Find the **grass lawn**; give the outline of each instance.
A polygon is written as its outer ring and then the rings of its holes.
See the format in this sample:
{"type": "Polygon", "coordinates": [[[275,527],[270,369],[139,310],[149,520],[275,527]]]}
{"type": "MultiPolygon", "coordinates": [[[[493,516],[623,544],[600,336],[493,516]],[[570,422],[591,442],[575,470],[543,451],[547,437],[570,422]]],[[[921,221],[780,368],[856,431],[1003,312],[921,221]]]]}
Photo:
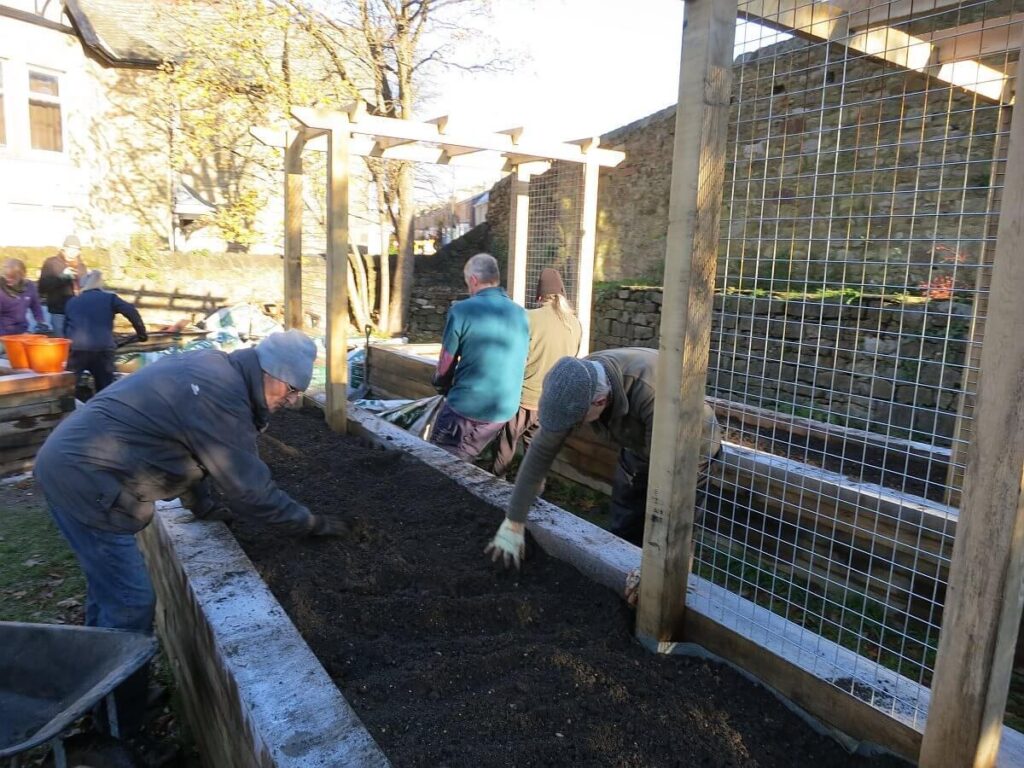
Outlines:
{"type": "MultiPolygon", "coordinates": [[[[85,581],[74,555],[50,517],[43,499],[31,479],[13,484],[0,485],[0,621],[76,624],[84,624],[85,581]]],[[[163,653],[159,651],[152,668],[153,678],[171,691],[172,707],[164,708],[147,726],[147,731],[160,741],[172,742],[179,747],[179,754],[164,768],[198,768],[201,764],[191,739],[180,723],[176,712],[180,710],[169,665],[163,653]]],[[[41,765],[47,750],[40,748],[29,753],[25,766],[41,765]]]]}
{"type": "Polygon", "coordinates": [[[0,486],[0,620],[30,622],[79,624],[83,622],[85,594],[85,581],[72,552],[52,521],[41,496],[30,480],[19,484],[0,486]]]}

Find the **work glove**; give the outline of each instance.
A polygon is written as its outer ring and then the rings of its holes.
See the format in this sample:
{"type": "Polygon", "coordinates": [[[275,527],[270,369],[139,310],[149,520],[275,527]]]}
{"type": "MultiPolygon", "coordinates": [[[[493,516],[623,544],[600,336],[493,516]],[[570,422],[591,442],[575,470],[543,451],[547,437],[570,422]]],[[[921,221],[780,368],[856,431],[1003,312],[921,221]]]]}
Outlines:
{"type": "Polygon", "coordinates": [[[638,602],[641,577],[641,573],[640,569],[633,569],[627,574],[625,584],[624,597],[630,607],[636,607],[638,602]]]}
{"type": "Polygon", "coordinates": [[[340,519],[332,517],[326,517],[322,515],[312,515],[312,523],[309,533],[310,536],[319,537],[339,537],[348,535],[350,529],[347,523],[340,519]]]}
{"type": "Polygon", "coordinates": [[[501,558],[506,568],[513,563],[518,571],[525,554],[525,524],[505,519],[502,523],[493,539],[484,550],[485,554],[491,554],[492,562],[496,562],[501,558]]]}
{"type": "Polygon", "coordinates": [[[135,340],[138,342],[147,342],[149,337],[147,333],[140,333],[136,335],[135,340]]]}

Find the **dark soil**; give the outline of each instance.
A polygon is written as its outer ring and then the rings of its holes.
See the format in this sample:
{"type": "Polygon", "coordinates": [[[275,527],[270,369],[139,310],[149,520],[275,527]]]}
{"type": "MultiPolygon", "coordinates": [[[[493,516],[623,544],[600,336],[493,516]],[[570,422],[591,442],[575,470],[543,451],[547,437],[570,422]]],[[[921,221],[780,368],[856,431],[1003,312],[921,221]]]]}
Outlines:
{"type": "Polygon", "coordinates": [[[620,598],[533,546],[522,574],[500,572],[481,553],[503,515],[406,454],[373,452],[327,430],[318,411],[275,416],[263,453],[280,485],[319,513],[344,517],[353,527],[347,540],[291,540],[239,523],[234,526],[240,542],[361,719],[396,766],[854,766],[903,765],[894,759],[869,760],[849,755],[835,742],[814,732],[770,694],[727,667],[695,659],[651,655],[632,639],[632,615],[620,598]]]}

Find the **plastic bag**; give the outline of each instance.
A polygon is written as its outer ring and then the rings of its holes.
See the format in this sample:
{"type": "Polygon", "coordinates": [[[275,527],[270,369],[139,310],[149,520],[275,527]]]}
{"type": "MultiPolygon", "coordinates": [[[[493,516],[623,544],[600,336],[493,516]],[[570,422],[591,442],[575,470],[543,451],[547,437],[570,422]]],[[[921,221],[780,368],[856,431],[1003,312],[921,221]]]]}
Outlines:
{"type": "Polygon", "coordinates": [[[263,338],[275,332],[282,331],[283,327],[265,314],[257,305],[239,304],[233,306],[219,309],[205,318],[202,324],[204,328],[213,332],[231,329],[243,339],[254,339],[263,338]]]}
{"type": "Polygon", "coordinates": [[[347,399],[352,400],[364,398],[368,391],[368,385],[365,379],[366,363],[366,350],[360,346],[349,351],[347,355],[348,377],[347,399]]]}
{"type": "Polygon", "coordinates": [[[425,440],[429,440],[437,416],[444,402],[444,397],[440,395],[405,402],[403,405],[380,412],[376,415],[394,424],[425,440]]]}

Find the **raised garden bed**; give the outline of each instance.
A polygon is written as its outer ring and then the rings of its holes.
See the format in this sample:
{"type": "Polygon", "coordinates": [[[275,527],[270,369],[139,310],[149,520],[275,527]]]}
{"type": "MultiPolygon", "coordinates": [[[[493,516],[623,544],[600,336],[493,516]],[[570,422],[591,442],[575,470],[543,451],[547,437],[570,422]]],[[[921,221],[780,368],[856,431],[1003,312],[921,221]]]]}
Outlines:
{"type": "Polygon", "coordinates": [[[730,668],[698,659],[652,655],[632,640],[632,615],[618,596],[533,546],[526,569],[519,575],[497,571],[483,558],[482,549],[502,514],[409,455],[372,451],[327,430],[319,413],[284,413],[274,420],[264,452],[280,485],[320,513],[342,515],[354,525],[349,540],[324,542],[290,541],[238,523],[234,529],[240,543],[369,731],[395,765],[452,766],[519,765],[760,765],[900,765],[895,759],[852,756],[781,705],[777,699],[730,668]]]}

